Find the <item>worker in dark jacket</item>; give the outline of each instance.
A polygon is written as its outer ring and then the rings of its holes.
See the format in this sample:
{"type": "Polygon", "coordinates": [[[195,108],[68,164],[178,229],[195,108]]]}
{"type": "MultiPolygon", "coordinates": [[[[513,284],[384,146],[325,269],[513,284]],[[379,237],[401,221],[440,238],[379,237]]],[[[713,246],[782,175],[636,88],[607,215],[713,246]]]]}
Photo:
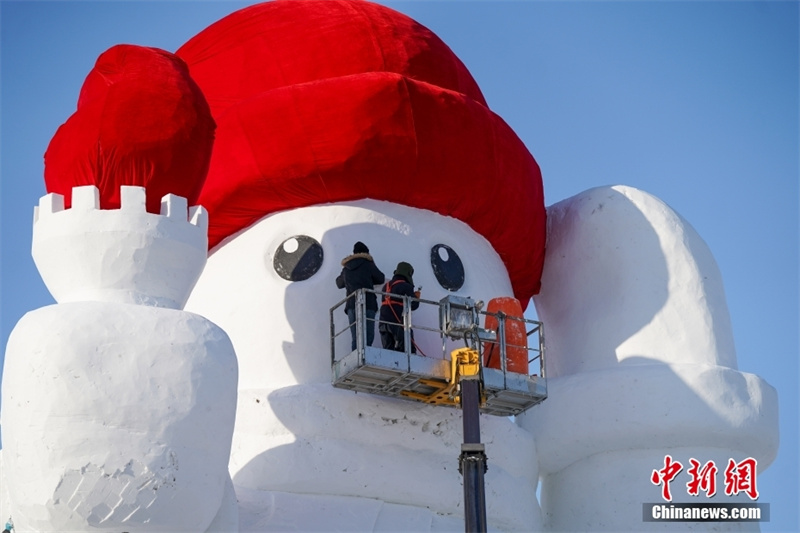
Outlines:
{"type": "MultiPolygon", "coordinates": [[[[383,348],[400,351],[405,351],[405,341],[403,327],[403,318],[404,302],[402,296],[407,296],[418,299],[421,293],[414,290],[413,279],[414,268],[408,262],[399,262],[394,272],[393,279],[384,286],[383,292],[388,293],[383,299],[380,314],[380,324],[379,328],[383,348]]],[[[419,300],[411,300],[410,305],[411,310],[417,309],[419,305],[419,300]]],[[[410,331],[411,339],[411,353],[416,353],[412,331],[410,331]]]]}
{"type": "MultiPolygon", "coordinates": [[[[385,280],[385,276],[375,264],[367,246],[360,241],[355,243],[352,254],[342,260],[343,269],[341,273],[336,279],[337,288],[344,288],[348,296],[360,288],[373,289],[375,285],[381,285],[385,280]]],[[[366,301],[366,337],[367,347],[373,343],[375,333],[374,320],[378,308],[376,295],[370,292],[365,293],[366,301]]],[[[346,300],[345,309],[349,321],[352,341],[351,346],[352,351],[356,349],[357,342],[355,310],[355,297],[351,297],[346,300]]]]}

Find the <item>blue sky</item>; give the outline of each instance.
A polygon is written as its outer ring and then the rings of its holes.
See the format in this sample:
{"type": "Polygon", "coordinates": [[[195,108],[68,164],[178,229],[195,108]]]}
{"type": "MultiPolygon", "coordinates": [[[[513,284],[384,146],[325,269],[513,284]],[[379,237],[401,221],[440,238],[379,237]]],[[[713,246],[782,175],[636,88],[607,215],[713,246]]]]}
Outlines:
{"type": "MultiPolygon", "coordinates": [[[[760,375],[778,389],[780,399],[781,447],[777,461],[759,479],[760,501],[771,504],[771,522],[762,524],[762,531],[798,531],[798,519],[798,381],[798,159],[798,99],[798,2],[436,2],[383,2],[431,28],[455,51],[476,78],[492,109],[507,121],[531,150],[542,168],[547,205],[592,187],[616,184],[632,185],[658,196],[689,221],[708,244],[721,269],[733,324],[740,370],[760,375]]],[[[44,192],[42,155],[57,127],[73,113],[81,84],[100,53],[114,44],[125,42],[174,50],[208,24],[246,4],[239,2],[5,2],[0,3],[1,130],[0,177],[0,341],[4,345],[16,321],[29,310],[52,303],[30,258],[32,208],[44,192]]]]}

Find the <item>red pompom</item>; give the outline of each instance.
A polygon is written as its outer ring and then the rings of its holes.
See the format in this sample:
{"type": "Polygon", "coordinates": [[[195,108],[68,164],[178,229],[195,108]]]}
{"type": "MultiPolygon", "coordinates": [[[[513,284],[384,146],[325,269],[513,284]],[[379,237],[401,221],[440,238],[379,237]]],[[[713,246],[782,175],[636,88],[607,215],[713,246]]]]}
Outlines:
{"type": "Polygon", "coordinates": [[[120,185],[144,186],[147,191],[147,211],[158,214],[162,196],[171,193],[188,198],[190,206],[195,204],[207,175],[214,137],[215,123],[202,92],[190,76],[185,63],[175,55],[159,49],[119,44],[101,54],[81,89],[77,110],[56,132],[45,154],[45,182],[47,191],[64,195],[66,207],[71,204],[71,188],[82,185],[96,185],[100,191],[100,206],[106,210],[120,207],[120,185]]]}

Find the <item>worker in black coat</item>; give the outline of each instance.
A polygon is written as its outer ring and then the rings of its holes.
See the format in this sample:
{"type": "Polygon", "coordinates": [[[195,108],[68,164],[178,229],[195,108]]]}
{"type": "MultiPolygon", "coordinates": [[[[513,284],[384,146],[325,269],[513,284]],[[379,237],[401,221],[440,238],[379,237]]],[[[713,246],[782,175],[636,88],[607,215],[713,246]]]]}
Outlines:
{"type": "MultiPolygon", "coordinates": [[[[383,299],[379,317],[380,321],[379,329],[383,348],[400,351],[405,351],[405,339],[403,329],[403,319],[404,301],[402,296],[408,296],[414,298],[410,303],[410,309],[415,311],[419,306],[420,291],[414,291],[413,279],[414,267],[406,262],[400,262],[395,269],[393,279],[384,286],[383,292],[388,293],[383,299]]],[[[411,353],[416,353],[412,329],[410,333],[411,343],[411,353]]]]}
{"type": "MultiPolygon", "coordinates": [[[[336,279],[337,288],[344,288],[348,296],[360,288],[372,289],[385,281],[385,276],[376,266],[367,246],[360,241],[355,243],[352,254],[342,260],[343,269],[341,273],[336,279]]],[[[371,345],[374,339],[375,331],[374,319],[378,309],[376,294],[366,291],[366,338],[367,346],[371,345]]],[[[352,341],[351,346],[352,351],[356,349],[357,342],[355,310],[355,297],[351,297],[346,300],[345,309],[349,321],[352,341]]]]}

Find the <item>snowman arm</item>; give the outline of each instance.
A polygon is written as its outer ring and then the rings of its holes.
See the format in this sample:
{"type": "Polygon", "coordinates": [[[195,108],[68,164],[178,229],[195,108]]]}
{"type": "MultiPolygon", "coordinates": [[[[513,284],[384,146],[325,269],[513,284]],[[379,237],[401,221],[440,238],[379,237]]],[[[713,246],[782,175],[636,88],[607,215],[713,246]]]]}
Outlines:
{"type": "MultiPolygon", "coordinates": [[[[533,432],[541,470],[545,475],[542,487],[543,514],[549,517],[548,529],[576,530],[606,509],[619,509],[617,517],[641,511],[642,502],[660,501],[661,489],[650,481],[652,471],[663,467],[668,453],[688,468],[690,458],[715,462],[722,472],[729,459],[755,458],[761,471],[775,459],[778,443],[777,393],[759,376],[738,372],[731,325],[720,274],[709,248],[689,224],[659,199],[627,186],[593,188],[548,208],[547,248],[540,292],[533,300],[546,334],[547,400],[517,419],[521,425],[533,432]],[[568,506],[569,501],[592,502],[578,510],[568,506]],[[624,483],[611,484],[606,481],[624,475],[624,483]]],[[[608,529],[627,529],[624,519],[609,518],[608,529]]],[[[688,498],[686,487],[673,482],[673,490],[688,498]]]]}

